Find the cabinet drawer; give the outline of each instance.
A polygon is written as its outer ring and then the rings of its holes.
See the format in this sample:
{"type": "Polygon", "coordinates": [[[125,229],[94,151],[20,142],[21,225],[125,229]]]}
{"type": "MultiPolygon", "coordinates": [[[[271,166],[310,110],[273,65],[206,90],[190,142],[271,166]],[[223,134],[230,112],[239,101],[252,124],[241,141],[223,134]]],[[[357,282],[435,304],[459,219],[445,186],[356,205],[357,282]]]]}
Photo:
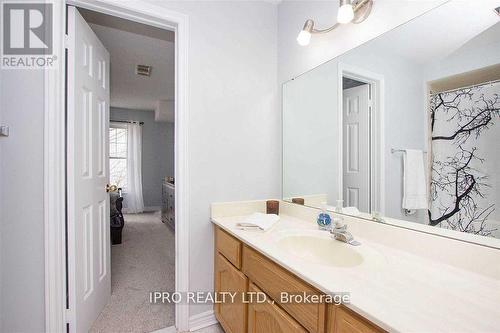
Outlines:
{"type": "Polygon", "coordinates": [[[284,308],[289,314],[310,332],[317,333],[323,333],[325,330],[325,321],[326,304],[300,303],[280,303],[280,296],[281,292],[287,292],[291,294],[300,294],[305,293],[309,295],[314,294],[320,295],[321,293],[266,257],[246,246],[243,246],[243,265],[242,270],[249,279],[253,282],[284,308]]]}
{"type": "Polygon", "coordinates": [[[385,331],[374,325],[362,317],[350,310],[342,306],[338,306],[333,304],[329,305],[328,316],[328,333],[381,333],[385,331]]]}
{"type": "Polygon", "coordinates": [[[224,231],[218,227],[215,227],[215,244],[217,251],[224,255],[233,265],[239,269],[241,269],[241,242],[235,238],[231,236],[224,231]]]}
{"type": "MultiPolygon", "coordinates": [[[[304,333],[308,332],[288,314],[276,305],[271,303],[269,300],[264,303],[250,303],[248,306],[248,333],[304,333]]],[[[250,292],[261,292],[259,288],[250,282],[249,289],[250,292]]]]}

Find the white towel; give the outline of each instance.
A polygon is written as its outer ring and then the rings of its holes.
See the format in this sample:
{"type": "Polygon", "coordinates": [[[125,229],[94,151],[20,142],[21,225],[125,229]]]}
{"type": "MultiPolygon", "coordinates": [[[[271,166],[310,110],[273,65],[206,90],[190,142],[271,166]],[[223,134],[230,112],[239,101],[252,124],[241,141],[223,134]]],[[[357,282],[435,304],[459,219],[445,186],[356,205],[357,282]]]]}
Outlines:
{"type": "Polygon", "coordinates": [[[361,214],[357,207],[351,206],[349,207],[343,207],[342,209],[342,213],[348,215],[355,216],[359,216],[361,214]]]}
{"type": "Polygon", "coordinates": [[[424,165],[424,153],[420,150],[414,150],[406,149],[404,156],[404,192],[402,206],[403,209],[428,209],[427,192],[424,165]]]}
{"type": "Polygon", "coordinates": [[[275,214],[254,213],[245,218],[244,222],[238,223],[237,226],[243,229],[252,228],[258,228],[265,231],[272,227],[275,223],[279,221],[280,217],[275,214]]]}

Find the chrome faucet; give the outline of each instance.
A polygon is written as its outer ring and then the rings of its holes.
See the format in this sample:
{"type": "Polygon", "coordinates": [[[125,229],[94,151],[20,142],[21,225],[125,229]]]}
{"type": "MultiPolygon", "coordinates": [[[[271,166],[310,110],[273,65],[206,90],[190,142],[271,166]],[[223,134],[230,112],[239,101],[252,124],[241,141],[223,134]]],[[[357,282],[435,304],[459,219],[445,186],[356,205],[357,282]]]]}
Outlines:
{"type": "Polygon", "coordinates": [[[361,243],[355,240],[351,233],[347,231],[347,225],[345,224],[341,224],[338,219],[329,232],[333,235],[333,239],[352,245],[357,246],[361,244],[361,243]]]}

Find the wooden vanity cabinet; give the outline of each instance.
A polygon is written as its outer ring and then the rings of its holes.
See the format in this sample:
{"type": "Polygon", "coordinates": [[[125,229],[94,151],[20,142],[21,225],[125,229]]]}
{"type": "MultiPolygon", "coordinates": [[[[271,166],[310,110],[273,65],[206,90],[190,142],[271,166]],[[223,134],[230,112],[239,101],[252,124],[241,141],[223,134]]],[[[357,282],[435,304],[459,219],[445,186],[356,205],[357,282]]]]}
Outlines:
{"type": "Polygon", "coordinates": [[[218,303],[214,305],[215,315],[226,333],[300,333],[304,332],[315,333],[378,333],[384,331],[354,312],[341,305],[325,304],[280,304],[280,291],[315,293],[320,292],[261,253],[243,244],[237,239],[216,226],[215,231],[215,292],[238,292],[236,302],[218,303]],[[248,292],[264,292],[269,301],[262,303],[247,303],[241,302],[241,294],[248,292]]]}

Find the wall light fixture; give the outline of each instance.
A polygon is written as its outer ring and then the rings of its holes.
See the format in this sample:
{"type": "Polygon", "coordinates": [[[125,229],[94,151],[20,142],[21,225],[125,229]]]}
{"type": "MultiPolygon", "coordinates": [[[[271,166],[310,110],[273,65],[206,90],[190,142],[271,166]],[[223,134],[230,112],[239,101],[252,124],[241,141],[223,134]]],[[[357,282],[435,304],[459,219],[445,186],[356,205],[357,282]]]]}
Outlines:
{"type": "Polygon", "coordinates": [[[339,8],[337,16],[337,23],[330,27],[325,29],[314,29],[314,21],[311,19],[307,19],[297,38],[298,45],[305,46],[309,44],[312,34],[328,33],[341,24],[354,23],[358,24],[364,21],[370,15],[373,5],[373,0],[339,0],[339,8]]]}

